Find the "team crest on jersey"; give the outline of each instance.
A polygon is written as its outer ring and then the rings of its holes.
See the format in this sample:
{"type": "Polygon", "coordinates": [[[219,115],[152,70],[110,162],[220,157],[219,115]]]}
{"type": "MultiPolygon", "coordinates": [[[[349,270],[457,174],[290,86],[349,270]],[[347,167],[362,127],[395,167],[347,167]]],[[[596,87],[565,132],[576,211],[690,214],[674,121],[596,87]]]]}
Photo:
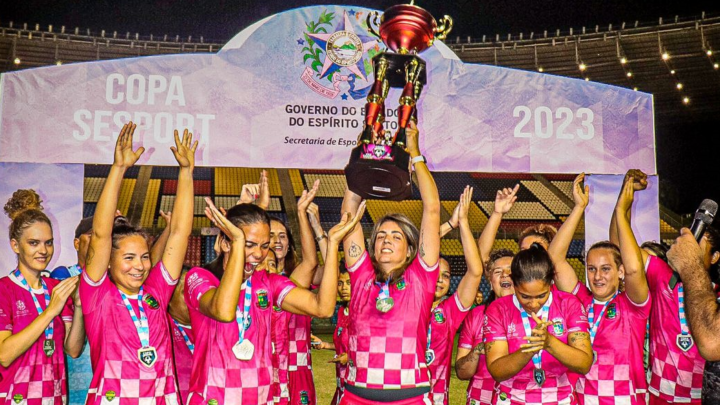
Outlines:
{"type": "Polygon", "coordinates": [[[565,330],[564,323],[562,318],[554,318],[552,321],[553,331],[556,336],[560,336],[564,334],[565,330]]]}
{"type": "Polygon", "coordinates": [[[26,308],[25,303],[20,300],[16,300],[18,301],[14,304],[17,306],[18,310],[18,315],[23,316],[28,314],[27,306],[26,308]]]}
{"type": "Polygon", "coordinates": [[[309,405],[310,402],[308,392],[303,390],[303,391],[300,392],[300,398],[299,403],[302,405],[309,405]]]}
{"type": "Polygon", "coordinates": [[[256,293],[257,302],[256,303],[259,308],[264,310],[265,309],[269,308],[269,303],[267,294],[267,290],[263,289],[259,289],[256,293]]]}
{"type": "Polygon", "coordinates": [[[19,394],[15,394],[13,397],[13,401],[17,404],[19,404],[23,399],[23,395],[19,394]]]}
{"type": "Polygon", "coordinates": [[[146,294],[143,298],[143,300],[150,308],[155,310],[160,308],[159,303],[156,298],[149,294],[146,294]]]}
{"type": "Polygon", "coordinates": [[[110,390],[105,393],[105,396],[108,401],[112,401],[116,396],[116,395],[115,391],[110,390]]]}
{"type": "Polygon", "coordinates": [[[446,319],[444,315],[443,310],[440,308],[436,308],[434,312],[434,321],[437,323],[442,324],[444,323],[446,319]]]}
{"type": "Polygon", "coordinates": [[[615,319],[617,315],[617,311],[616,304],[614,303],[610,303],[608,306],[606,314],[607,319],[615,319]]]}
{"type": "Polygon", "coordinates": [[[407,286],[404,278],[401,278],[396,284],[396,288],[399,290],[404,290],[407,286]]]}

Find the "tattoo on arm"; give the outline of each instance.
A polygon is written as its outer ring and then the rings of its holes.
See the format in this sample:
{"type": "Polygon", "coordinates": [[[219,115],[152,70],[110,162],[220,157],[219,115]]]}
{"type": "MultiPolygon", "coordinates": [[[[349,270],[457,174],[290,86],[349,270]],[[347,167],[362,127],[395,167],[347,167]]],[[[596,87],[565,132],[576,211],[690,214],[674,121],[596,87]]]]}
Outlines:
{"type": "Polygon", "coordinates": [[[361,248],[354,242],[353,241],[348,252],[348,255],[353,258],[356,258],[360,256],[361,252],[361,248]]]}
{"type": "Polygon", "coordinates": [[[581,332],[578,332],[570,334],[569,339],[569,343],[571,344],[580,343],[589,339],[589,334],[587,333],[581,332]]]}
{"type": "Polygon", "coordinates": [[[421,232],[420,239],[421,243],[419,249],[420,256],[424,258],[425,257],[424,240],[424,232],[425,231],[421,232]]]}
{"type": "Polygon", "coordinates": [[[495,342],[488,342],[484,344],[484,347],[486,355],[490,352],[491,349],[495,342]]]}

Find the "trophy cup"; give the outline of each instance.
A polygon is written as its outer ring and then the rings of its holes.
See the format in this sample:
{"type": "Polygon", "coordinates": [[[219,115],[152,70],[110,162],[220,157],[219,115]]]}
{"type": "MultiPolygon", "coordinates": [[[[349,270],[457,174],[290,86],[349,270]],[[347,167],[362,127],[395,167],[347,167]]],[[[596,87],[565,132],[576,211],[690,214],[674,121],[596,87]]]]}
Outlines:
{"type": "Polygon", "coordinates": [[[410,157],[405,150],[406,128],[410,120],[417,122],[416,103],[426,82],[426,63],[417,55],[432,45],[435,39],[443,40],[452,28],[452,19],[446,14],[439,25],[428,11],[414,5],[412,0],[411,4],[403,4],[390,7],[380,16],[376,10],[367,16],[368,30],[382,41],[389,50],[373,57],[375,79],[365,106],[365,125],[358,144],[353,150],[345,172],[349,189],[362,197],[401,201],[411,196],[410,157]],[[402,89],[397,111],[398,128],[394,136],[383,128],[386,97],[390,87],[402,89]]]}

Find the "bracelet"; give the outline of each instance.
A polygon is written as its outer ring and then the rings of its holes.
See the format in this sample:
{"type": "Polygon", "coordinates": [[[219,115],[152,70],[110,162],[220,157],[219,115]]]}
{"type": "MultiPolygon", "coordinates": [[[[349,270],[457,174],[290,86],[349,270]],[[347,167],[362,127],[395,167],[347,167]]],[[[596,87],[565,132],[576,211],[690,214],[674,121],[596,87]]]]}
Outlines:
{"type": "Polygon", "coordinates": [[[446,222],[451,229],[452,230],[456,229],[454,228],[450,222],[451,221],[448,221],[446,222]]]}
{"type": "Polygon", "coordinates": [[[321,235],[316,237],[315,240],[319,243],[322,239],[327,238],[327,235],[324,231],[322,235],[321,233],[321,235]]]}

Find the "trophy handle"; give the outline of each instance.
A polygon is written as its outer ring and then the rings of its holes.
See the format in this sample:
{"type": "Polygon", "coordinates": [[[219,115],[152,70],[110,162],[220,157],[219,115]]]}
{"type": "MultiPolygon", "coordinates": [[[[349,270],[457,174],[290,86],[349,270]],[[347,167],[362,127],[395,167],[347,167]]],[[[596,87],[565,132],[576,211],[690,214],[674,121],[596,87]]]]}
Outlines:
{"type": "Polygon", "coordinates": [[[368,14],[366,20],[367,28],[370,33],[379,38],[380,38],[380,34],[378,33],[374,27],[374,25],[378,26],[378,28],[380,24],[379,19],[379,14],[377,11],[373,11],[369,13],[368,14]]]}
{"type": "Polygon", "coordinates": [[[439,20],[439,26],[435,29],[436,39],[445,40],[447,36],[451,31],[453,27],[453,20],[449,15],[444,15],[442,19],[439,20]]]}

